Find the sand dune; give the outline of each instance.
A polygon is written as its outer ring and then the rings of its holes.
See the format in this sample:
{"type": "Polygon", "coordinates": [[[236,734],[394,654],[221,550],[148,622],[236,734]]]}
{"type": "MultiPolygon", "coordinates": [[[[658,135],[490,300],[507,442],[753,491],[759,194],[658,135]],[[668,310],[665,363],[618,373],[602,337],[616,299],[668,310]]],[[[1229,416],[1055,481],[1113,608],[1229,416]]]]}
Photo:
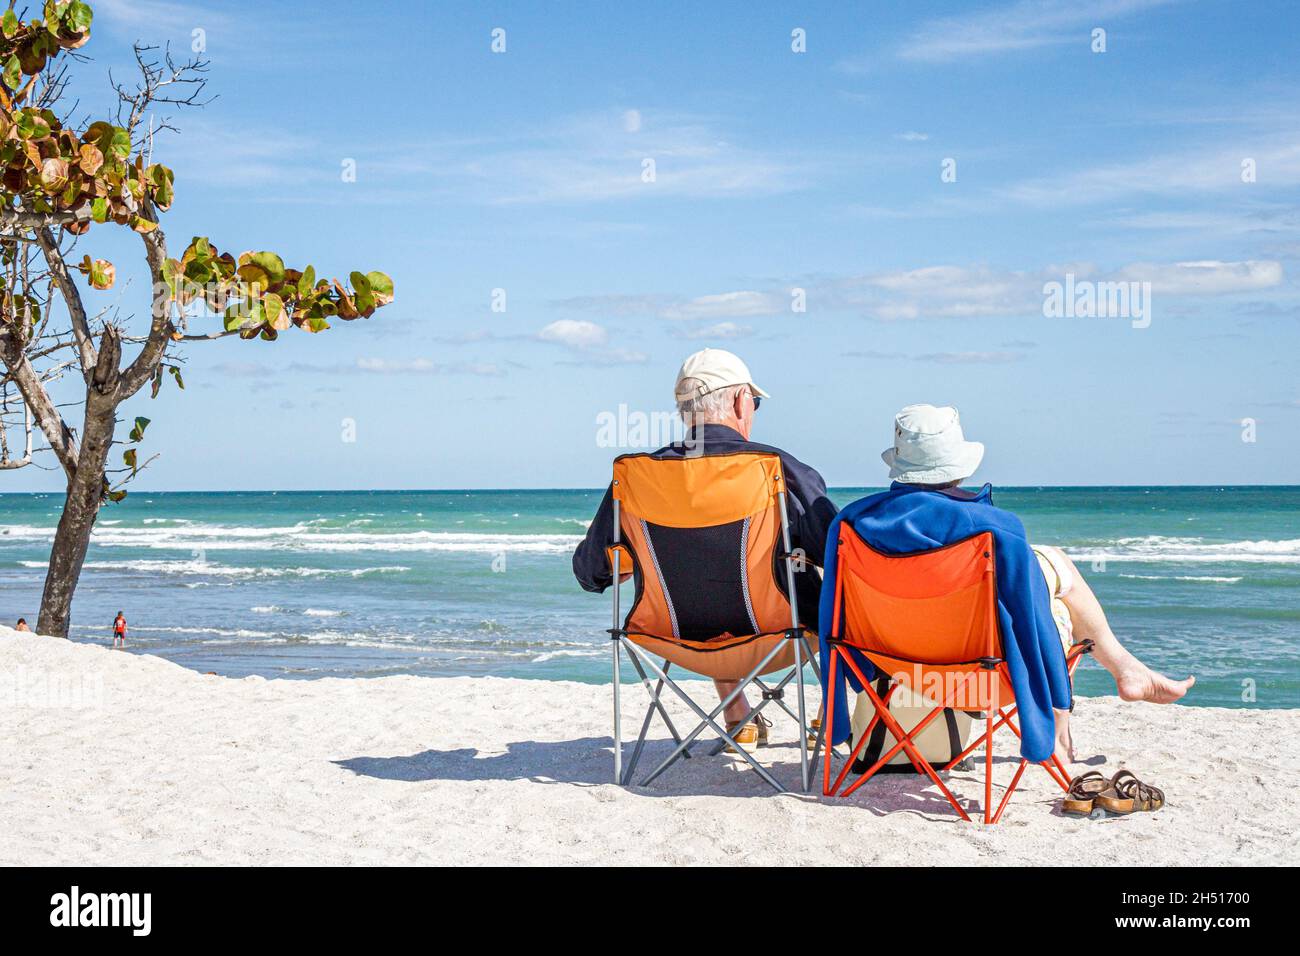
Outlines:
{"type": "MultiPolygon", "coordinates": [[[[880,778],[845,800],[773,793],[734,757],[695,760],[674,768],[648,788],[624,790],[610,784],[609,687],[504,679],[391,677],[367,680],[268,681],[204,676],[157,658],[0,630],[0,864],[263,864],[944,863],[1293,865],[1300,861],[1300,747],[1295,734],[1299,712],[1122,705],[1116,698],[1081,698],[1076,713],[1077,741],[1086,763],[1109,773],[1126,766],[1165,788],[1171,804],[1161,812],[1105,821],[1063,819],[1046,774],[1031,773],[999,826],[960,823],[934,790],[914,778],[880,778]]],[[[794,782],[798,756],[789,722],[777,721],[774,747],[759,752],[781,780],[794,782]]],[[[954,774],[951,784],[959,795],[977,799],[983,789],[970,774],[954,774]]],[[[625,697],[627,725],[639,719],[644,693],[632,686],[625,697]]],[[[1005,743],[1004,781],[1014,766],[1005,743]]],[[[666,752],[662,732],[649,755],[666,752]]]]}

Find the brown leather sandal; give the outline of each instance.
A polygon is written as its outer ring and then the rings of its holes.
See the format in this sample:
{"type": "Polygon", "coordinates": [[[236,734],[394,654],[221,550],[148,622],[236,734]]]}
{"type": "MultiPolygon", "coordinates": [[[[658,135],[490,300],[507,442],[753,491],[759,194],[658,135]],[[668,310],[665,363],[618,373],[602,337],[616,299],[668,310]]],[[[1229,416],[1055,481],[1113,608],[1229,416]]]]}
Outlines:
{"type": "Polygon", "coordinates": [[[1153,812],[1162,808],[1165,802],[1165,795],[1161,789],[1145,783],[1127,770],[1121,770],[1112,777],[1111,783],[1120,798],[1128,800],[1132,807],[1129,812],[1153,812]]]}
{"type": "Polygon", "coordinates": [[[1112,793],[1112,783],[1098,771],[1091,771],[1071,779],[1068,793],[1062,800],[1061,810],[1064,814],[1074,816],[1090,816],[1093,812],[1096,799],[1104,793],[1112,793]]]}

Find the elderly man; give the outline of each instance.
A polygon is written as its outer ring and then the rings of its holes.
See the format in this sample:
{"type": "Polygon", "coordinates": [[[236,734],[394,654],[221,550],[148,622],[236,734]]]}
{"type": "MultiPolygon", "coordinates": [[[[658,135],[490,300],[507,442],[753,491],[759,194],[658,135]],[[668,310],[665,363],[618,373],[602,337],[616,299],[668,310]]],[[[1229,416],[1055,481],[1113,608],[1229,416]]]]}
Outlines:
{"type": "MultiPolygon", "coordinates": [[[[820,577],[814,566],[824,552],[827,530],[837,511],[827,496],[825,482],[817,472],[780,449],[749,440],[756,412],[768,394],[755,384],[748,368],[738,356],[724,350],[706,348],[688,357],[678,373],[674,392],[677,408],[686,427],[685,439],[653,452],[656,457],[673,458],[753,452],[776,453],[781,459],[787,485],[787,501],[793,549],[808,556],[794,579],[802,625],[816,632],[820,577]]],[[[586,535],[575,552],[572,565],[578,582],[588,591],[603,592],[613,582],[605,549],[614,543],[612,493],[608,488],[586,535]]],[[[746,727],[736,728],[750,708],[742,692],[729,706],[723,716],[738,743],[747,748],[766,742],[768,721],[760,715],[746,727]]],[[[725,699],[737,687],[735,682],[715,681],[720,699],[725,699]]]]}

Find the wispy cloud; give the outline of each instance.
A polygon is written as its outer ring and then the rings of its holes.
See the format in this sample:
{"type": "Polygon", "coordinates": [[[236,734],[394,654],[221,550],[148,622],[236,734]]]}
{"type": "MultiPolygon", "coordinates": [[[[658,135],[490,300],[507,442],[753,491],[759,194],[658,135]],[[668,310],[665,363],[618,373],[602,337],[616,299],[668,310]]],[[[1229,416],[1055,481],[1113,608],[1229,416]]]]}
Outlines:
{"type": "Polygon", "coordinates": [[[1026,356],[1022,351],[956,351],[914,354],[875,350],[852,350],[842,353],[848,357],[887,361],[906,361],[923,362],[948,365],[993,365],[1013,363],[1023,360],[1026,356]]]}
{"type": "MultiPolygon", "coordinates": [[[[880,320],[984,318],[1042,314],[1045,283],[1063,283],[1067,274],[1093,282],[1152,282],[1152,292],[1169,297],[1202,297],[1267,291],[1281,286],[1286,277],[1279,260],[1201,260],[1165,263],[1137,262],[1106,270],[1088,262],[1059,264],[1024,270],[999,269],[986,266],[937,265],[854,275],[809,277],[793,284],[805,289],[809,312],[849,312],[880,320]]],[[[744,290],[693,297],[652,294],[604,295],[561,300],[567,308],[623,315],[650,315],[666,321],[725,319],[708,328],[682,333],[694,338],[735,336],[753,331],[729,319],[781,315],[790,311],[789,286],[764,290],[744,290]]]]}
{"type": "Polygon", "coordinates": [[[791,311],[790,289],[764,290],[740,290],[690,297],[678,295],[647,293],[595,295],[556,300],[552,305],[563,308],[617,316],[653,316],[671,321],[701,321],[778,315],[791,311]]]}
{"type": "Polygon", "coordinates": [[[1214,260],[1167,263],[1137,263],[1123,267],[1115,275],[1122,280],[1152,282],[1152,291],[1172,295],[1218,295],[1262,290],[1280,285],[1284,277],[1282,266],[1278,261],[1256,261],[1226,262],[1214,260]]]}
{"type": "Polygon", "coordinates": [[[686,327],[678,331],[680,337],[692,340],[732,340],[750,337],[754,331],[751,327],[728,321],[701,327],[686,327]]]}
{"type": "Polygon", "coordinates": [[[328,363],[295,362],[285,366],[253,362],[223,362],[214,366],[217,372],[225,377],[260,379],[282,378],[288,373],[343,375],[357,374],[374,375],[463,375],[486,377],[496,377],[505,374],[498,364],[485,362],[441,362],[426,358],[398,359],[374,357],[358,357],[354,362],[328,363]]]}
{"type": "Polygon", "coordinates": [[[324,187],[329,186],[336,202],[363,193],[368,201],[411,203],[415,198],[500,206],[553,203],[588,204],[620,200],[721,199],[770,195],[801,189],[824,160],[810,155],[764,150],[736,143],[717,119],[650,111],[636,111],[636,123],[623,112],[574,115],[532,128],[487,136],[398,141],[387,138],[374,145],[332,140],[324,133],[309,134],[276,127],[252,129],[245,123],[234,130],[208,120],[192,121],[182,142],[167,141],[173,163],[179,157],[190,174],[214,182],[273,194],[277,202],[319,201],[324,187]],[[355,181],[344,184],[340,174],[345,157],[355,162],[355,181]]]}
{"type": "Polygon", "coordinates": [[[976,57],[984,57],[1070,43],[1086,45],[1091,27],[1108,27],[1113,21],[1172,3],[1178,0],[1023,0],[1014,4],[999,6],[964,15],[934,19],[923,24],[898,46],[896,53],[901,60],[929,63],[976,57]]]}
{"type": "Polygon", "coordinates": [[[538,341],[561,346],[581,356],[584,363],[594,363],[606,365],[629,364],[640,364],[648,361],[648,356],[641,352],[610,345],[608,329],[587,320],[559,319],[545,326],[535,335],[538,341]]]}
{"type": "Polygon", "coordinates": [[[1242,164],[1245,159],[1253,160],[1259,178],[1270,186],[1300,186],[1300,139],[1289,133],[1281,137],[1273,136],[1268,141],[1209,146],[1145,158],[1137,161],[1096,166],[1073,171],[1063,170],[1021,182],[997,191],[995,195],[1000,199],[1047,207],[1106,202],[1137,194],[1183,196],[1190,192],[1241,190],[1253,188],[1242,181],[1242,164]]]}

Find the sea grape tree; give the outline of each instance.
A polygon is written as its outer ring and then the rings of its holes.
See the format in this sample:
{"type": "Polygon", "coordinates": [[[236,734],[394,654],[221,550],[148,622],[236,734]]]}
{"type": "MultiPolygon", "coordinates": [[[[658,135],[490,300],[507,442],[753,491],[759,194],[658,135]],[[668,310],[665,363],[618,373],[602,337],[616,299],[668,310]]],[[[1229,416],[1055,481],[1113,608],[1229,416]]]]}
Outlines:
{"type": "Polygon", "coordinates": [[[38,16],[25,18],[12,0],[0,19],[0,379],[0,471],[31,466],[50,454],[66,478],[66,497],[53,542],[37,626],[38,633],[67,636],[72,599],[100,508],[125,496],[124,486],[143,466],[137,455],[150,419],[137,416],[124,442],[116,439],[119,406],[148,385],[156,398],[168,377],[184,389],[178,354],[187,344],[224,338],[271,341],[292,327],[319,334],[334,320],[366,318],[393,299],[393,282],[382,271],[351,272],[347,282],[317,276],[313,267],[289,268],[275,251],[221,252],[208,237],[193,237],[177,257],[170,253],[161,216],[173,204],[175,176],[170,168],[153,160],[154,134],[171,127],[159,108],[201,105],[207,64],[198,58],[181,63],[151,46],[135,45],[139,79],[135,86],[115,85],[119,103],[115,117],[78,124],[59,114],[70,83],[66,63],[90,40],[93,10],[84,0],[46,0],[38,16]],[[92,241],[98,229],[128,229],[138,234],[153,287],[147,305],[148,328],[133,329],[117,310],[88,311],[81,289],[105,290],[115,285],[116,266],[77,247],[92,241]],[[84,384],[80,429],[64,418],[68,403],[55,403],[50,387],[76,374],[84,384]],[[110,467],[114,446],[122,446],[120,467],[110,467]]]}

